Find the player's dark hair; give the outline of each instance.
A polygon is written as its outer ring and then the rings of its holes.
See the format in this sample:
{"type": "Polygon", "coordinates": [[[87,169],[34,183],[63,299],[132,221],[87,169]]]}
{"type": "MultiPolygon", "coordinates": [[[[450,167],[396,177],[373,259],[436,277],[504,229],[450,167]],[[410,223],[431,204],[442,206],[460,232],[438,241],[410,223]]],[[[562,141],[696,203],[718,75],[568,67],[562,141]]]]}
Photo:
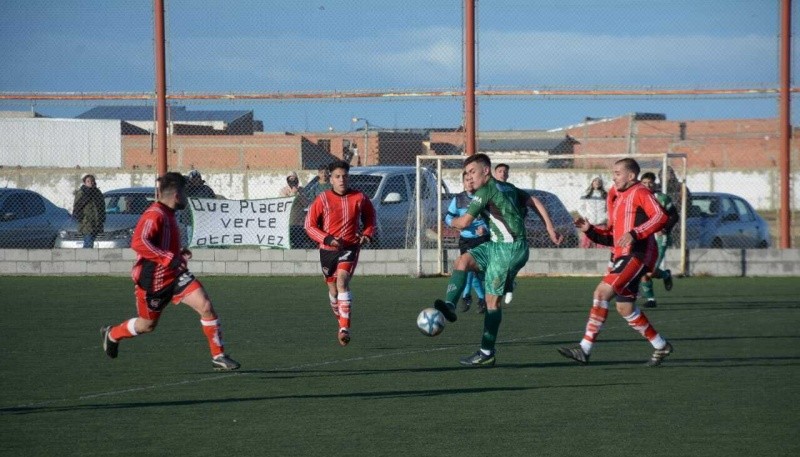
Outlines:
{"type": "Polygon", "coordinates": [[[656,180],[656,176],[655,173],[650,172],[646,172],[641,175],[640,180],[643,180],[648,179],[654,182],[655,184],[656,180]]]}
{"type": "Polygon", "coordinates": [[[638,177],[641,170],[639,165],[637,161],[631,158],[624,158],[615,162],[615,164],[622,164],[624,168],[633,173],[638,177]]]}
{"type": "Polygon", "coordinates": [[[180,173],[174,172],[168,172],[157,179],[157,184],[159,192],[163,194],[166,193],[174,192],[185,187],[187,182],[186,177],[180,173]]]}
{"type": "Polygon", "coordinates": [[[340,169],[339,168],[343,169],[347,172],[349,172],[350,167],[349,163],[343,160],[338,160],[329,164],[327,168],[330,174],[331,173],[336,169],[340,169]]]}
{"type": "Polygon", "coordinates": [[[491,160],[486,154],[482,153],[478,153],[468,157],[464,162],[463,166],[465,167],[474,162],[479,162],[485,166],[491,169],[491,160]]]}
{"type": "Polygon", "coordinates": [[[503,163],[498,163],[494,168],[495,171],[500,168],[504,168],[507,170],[511,169],[509,168],[511,167],[507,164],[503,163]]]}

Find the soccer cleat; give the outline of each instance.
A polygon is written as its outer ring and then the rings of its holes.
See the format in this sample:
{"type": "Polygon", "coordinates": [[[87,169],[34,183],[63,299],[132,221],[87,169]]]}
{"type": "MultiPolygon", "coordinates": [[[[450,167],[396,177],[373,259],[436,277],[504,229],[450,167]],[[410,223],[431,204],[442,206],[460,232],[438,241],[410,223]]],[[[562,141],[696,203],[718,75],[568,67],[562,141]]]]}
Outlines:
{"type": "Polygon", "coordinates": [[[673,351],[673,347],[668,341],[665,346],[661,349],[655,349],[650,359],[646,365],[651,367],[655,367],[660,365],[666,357],[668,357],[673,351]]]}
{"type": "Polygon", "coordinates": [[[478,313],[481,314],[485,313],[487,306],[485,299],[479,299],[478,304],[478,313]]]}
{"type": "Polygon", "coordinates": [[[107,356],[112,359],[118,357],[118,350],[119,342],[112,340],[110,336],[111,326],[105,326],[100,329],[103,336],[103,348],[107,356]]]}
{"type": "Polygon", "coordinates": [[[434,303],[434,308],[442,313],[446,320],[450,322],[455,322],[458,317],[455,311],[455,306],[451,304],[444,302],[443,300],[437,299],[434,303]]]}
{"type": "Polygon", "coordinates": [[[463,312],[465,312],[469,310],[471,306],[472,302],[471,300],[471,296],[464,296],[466,297],[462,297],[461,310],[463,312]]]}
{"type": "Polygon", "coordinates": [[[215,371],[231,371],[236,370],[240,368],[240,364],[226,355],[222,354],[212,358],[212,366],[215,371]]]}
{"type": "Polygon", "coordinates": [[[338,341],[341,346],[346,346],[349,344],[351,337],[350,330],[346,328],[341,328],[338,332],[337,337],[338,341]]]}
{"type": "Polygon", "coordinates": [[[646,303],[643,306],[646,308],[653,308],[657,307],[657,303],[655,299],[651,298],[652,299],[647,299],[646,303]]]}
{"type": "Polygon", "coordinates": [[[663,270],[663,276],[664,286],[666,291],[670,291],[673,287],[673,279],[671,273],[671,271],[667,269],[668,270],[663,270]]]}
{"type": "Polygon", "coordinates": [[[574,345],[576,346],[562,347],[558,348],[558,352],[564,357],[569,358],[578,362],[584,365],[589,363],[589,355],[584,352],[580,345],[574,345]]]}
{"type": "Polygon", "coordinates": [[[479,367],[490,367],[494,366],[495,362],[494,351],[489,355],[485,355],[480,349],[473,354],[469,356],[460,359],[460,363],[462,366],[479,367]]]}

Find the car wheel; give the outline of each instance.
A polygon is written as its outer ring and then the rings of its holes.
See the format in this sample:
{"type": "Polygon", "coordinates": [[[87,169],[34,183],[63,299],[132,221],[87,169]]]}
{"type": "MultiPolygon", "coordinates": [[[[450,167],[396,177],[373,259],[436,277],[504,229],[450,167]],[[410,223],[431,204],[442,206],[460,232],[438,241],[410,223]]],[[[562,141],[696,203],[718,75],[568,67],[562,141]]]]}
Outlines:
{"type": "Polygon", "coordinates": [[[719,238],[714,238],[711,243],[711,248],[719,249],[724,247],[721,239],[719,238]]]}

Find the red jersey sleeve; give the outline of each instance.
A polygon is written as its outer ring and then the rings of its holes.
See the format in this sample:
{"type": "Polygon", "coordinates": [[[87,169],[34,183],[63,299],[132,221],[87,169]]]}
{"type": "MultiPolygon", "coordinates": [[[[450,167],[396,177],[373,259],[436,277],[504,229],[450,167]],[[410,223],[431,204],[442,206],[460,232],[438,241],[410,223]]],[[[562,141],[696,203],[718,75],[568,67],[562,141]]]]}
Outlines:
{"type": "Polygon", "coordinates": [[[324,211],[323,199],[324,192],[317,196],[309,207],[305,221],[304,227],[307,234],[312,240],[321,245],[325,239],[329,234],[322,230],[323,222],[323,209],[324,211]]]}
{"type": "Polygon", "coordinates": [[[662,230],[670,218],[658,202],[652,192],[642,187],[636,190],[635,201],[636,205],[642,208],[648,218],[645,222],[637,226],[633,229],[636,239],[644,239],[662,230]]]}

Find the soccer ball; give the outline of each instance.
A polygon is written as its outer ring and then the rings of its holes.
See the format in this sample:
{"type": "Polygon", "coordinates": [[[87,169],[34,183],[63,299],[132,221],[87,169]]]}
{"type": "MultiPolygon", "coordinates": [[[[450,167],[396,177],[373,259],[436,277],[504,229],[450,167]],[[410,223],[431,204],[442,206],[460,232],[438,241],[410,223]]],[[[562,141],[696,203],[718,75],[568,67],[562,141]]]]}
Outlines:
{"type": "Polygon", "coordinates": [[[417,318],[417,325],[422,334],[433,337],[439,334],[444,330],[445,322],[443,314],[439,311],[433,308],[426,308],[421,311],[417,318]]]}

